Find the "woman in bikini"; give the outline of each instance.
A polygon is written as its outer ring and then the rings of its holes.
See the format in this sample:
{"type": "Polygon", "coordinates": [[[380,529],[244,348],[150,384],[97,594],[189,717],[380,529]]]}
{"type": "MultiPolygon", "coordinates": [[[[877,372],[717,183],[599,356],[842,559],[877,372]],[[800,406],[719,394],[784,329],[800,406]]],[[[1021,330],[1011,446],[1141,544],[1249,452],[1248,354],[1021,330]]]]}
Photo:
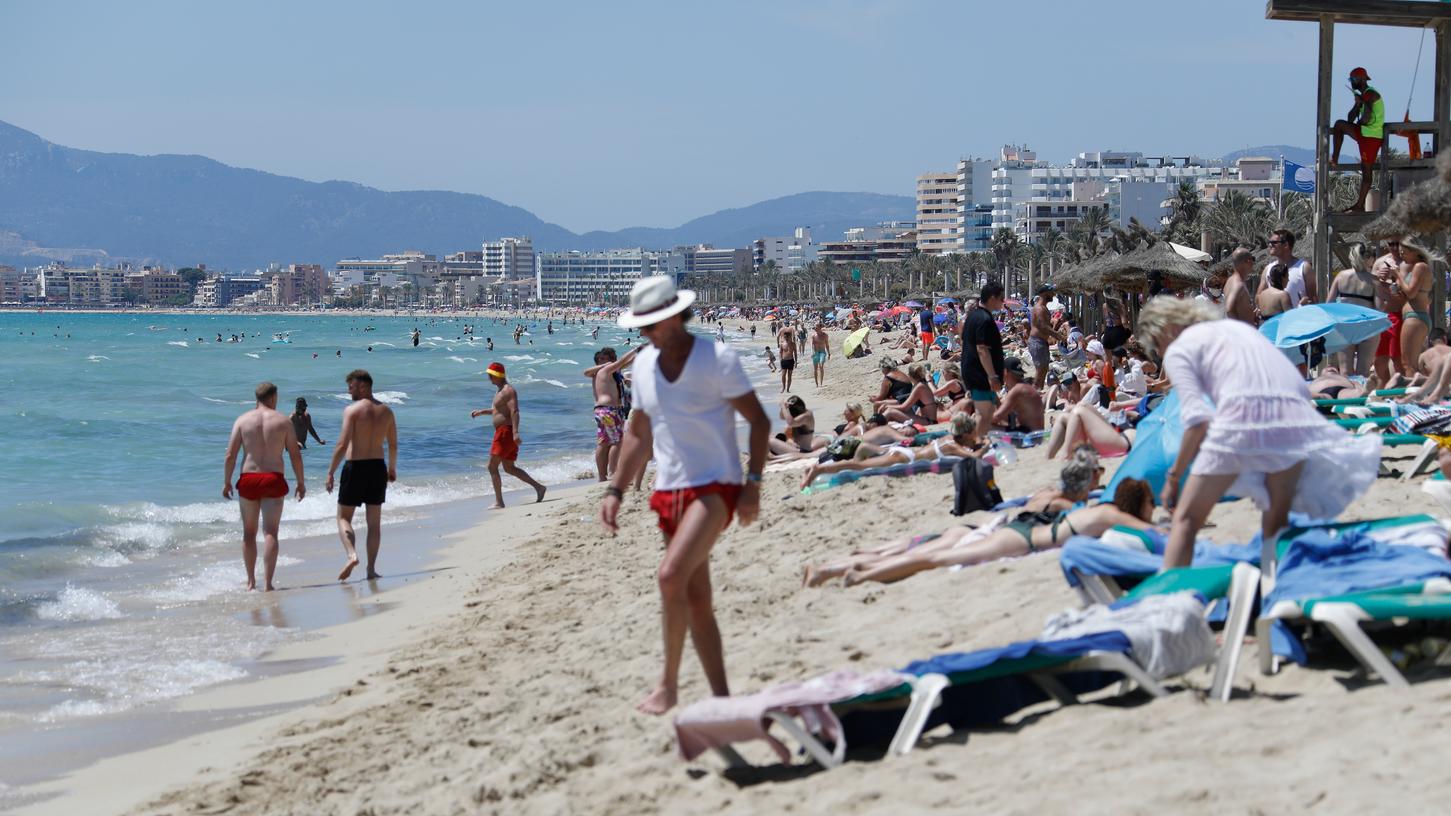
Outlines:
{"type": "Polygon", "coordinates": [[[796,458],[801,455],[809,454],[828,445],[828,439],[815,434],[814,412],[810,411],[801,397],[792,394],[784,400],[779,411],[781,417],[788,424],[785,430],[768,440],[770,452],[773,458],[796,458]]]}
{"type": "Polygon", "coordinates": [[[919,363],[910,367],[907,372],[914,386],[905,398],[895,402],[888,400],[877,404],[875,408],[892,422],[913,422],[925,425],[935,424],[938,420],[938,408],[925,365],[919,363]]]}
{"type": "Polygon", "coordinates": [[[1021,518],[994,528],[989,533],[964,527],[952,527],[940,537],[901,555],[880,559],[875,563],[850,569],[843,576],[844,585],[849,586],[869,581],[891,583],[924,571],[953,566],[968,566],[1026,555],[1060,547],[1075,535],[1098,537],[1117,526],[1139,531],[1155,528],[1150,522],[1155,507],[1151,487],[1143,480],[1127,479],[1120,483],[1112,503],[1059,512],[1047,520],[1021,518]]]}
{"type": "Polygon", "coordinates": [[[852,458],[847,460],[813,464],[805,472],[800,486],[804,488],[810,486],[817,476],[851,470],[858,471],[918,461],[931,461],[945,457],[976,457],[980,454],[975,415],[960,413],[952,417],[950,425],[951,437],[939,438],[920,448],[909,447],[903,444],[895,444],[884,448],[864,441],[857,449],[852,458]]]}
{"type": "Polygon", "coordinates": [[[1433,282],[1429,266],[1430,253],[1423,247],[1407,239],[1400,241],[1402,261],[1396,273],[1398,287],[1407,299],[1402,311],[1401,340],[1400,350],[1404,371],[1408,373],[1420,372],[1419,357],[1424,348],[1432,324],[1430,312],[1430,300],[1433,282]]]}
{"type": "Polygon", "coordinates": [[[1053,459],[1060,449],[1074,450],[1081,444],[1089,444],[1101,457],[1108,458],[1126,455],[1132,449],[1132,442],[1112,425],[1091,405],[1080,403],[1067,412],[1066,416],[1057,417],[1053,425],[1047,448],[1047,458],[1053,459]]]}
{"type": "MultiPolygon", "coordinates": [[[[1370,272],[1370,263],[1365,256],[1369,253],[1364,244],[1356,243],[1349,250],[1350,268],[1341,271],[1332,281],[1327,298],[1329,302],[1348,303],[1376,311],[1377,280],[1370,272]]],[[[1376,335],[1358,344],[1336,353],[1337,368],[1343,372],[1364,376],[1371,372],[1380,335],[1376,335]]]]}
{"type": "Polygon", "coordinates": [[[896,361],[890,355],[880,359],[879,367],[883,377],[878,394],[871,400],[873,404],[888,400],[899,401],[906,399],[913,389],[913,384],[910,378],[900,370],[896,361]]]}
{"type": "Polygon", "coordinates": [[[942,386],[932,391],[940,408],[939,416],[943,411],[949,416],[958,412],[970,410],[971,404],[968,393],[961,379],[959,365],[949,362],[942,365],[942,386]]]}

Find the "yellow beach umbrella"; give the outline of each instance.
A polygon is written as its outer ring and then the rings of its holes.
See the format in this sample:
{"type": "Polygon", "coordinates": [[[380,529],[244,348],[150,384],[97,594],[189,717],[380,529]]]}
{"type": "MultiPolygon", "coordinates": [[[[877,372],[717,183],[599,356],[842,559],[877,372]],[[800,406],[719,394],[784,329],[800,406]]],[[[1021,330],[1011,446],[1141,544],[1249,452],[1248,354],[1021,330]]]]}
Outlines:
{"type": "Polygon", "coordinates": [[[845,356],[850,357],[865,340],[870,330],[870,327],[864,327],[852,333],[846,337],[843,343],[843,352],[845,356]]]}

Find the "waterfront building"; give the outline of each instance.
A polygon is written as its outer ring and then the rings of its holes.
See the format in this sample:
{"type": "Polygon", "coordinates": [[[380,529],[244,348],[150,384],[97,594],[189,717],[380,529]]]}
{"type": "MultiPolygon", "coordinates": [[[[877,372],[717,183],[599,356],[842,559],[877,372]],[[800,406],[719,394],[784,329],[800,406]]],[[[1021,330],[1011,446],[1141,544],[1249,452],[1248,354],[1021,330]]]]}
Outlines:
{"type": "Polygon", "coordinates": [[[619,305],[627,302],[631,287],[639,278],[661,274],[671,274],[679,280],[685,273],[684,257],[675,253],[651,251],[635,248],[592,251],[547,252],[537,254],[534,297],[546,303],[584,305],[619,305]]]}
{"type": "Polygon", "coordinates": [[[330,300],[332,286],[329,277],[319,264],[290,264],[287,269],[272,270],[268,275],[266,286],[270,303],[275,306],[306,306],[323,304],[330,300]]]}
{"type": "Polygon", "coordinates": [[[957,236],[959,205],[958,175],[956,171],[928,172],[918,176],[916,182],[916,248],[924,254],[945,254],[958,251],[957,236]]]}
{"type": "Polygon", "coordinates": [[[245,276],[231,277],[220,275],[212,275],[199,284],[192,304],[200,307],[215,308],[224,308],[232,305],[234,301],[250,296],[254,296],[264,288],[265,282],[261,276],[245,276]]]}
{"type": "Polygon", "coordinates": [[[0,302],[7,303],[19,303],[25,299],[22,294],[22,272],[9,265],[0,265],[0,302]]]}
{"type": "Polygon", "coordinates": [[[910,256],[917,248],[917,237],[913,222],[883,222],[875,226],[852,228],[847,230],[843,240],[822,243],[818,258],[840,264],[879,262],[898,263],[910,256]]]}
{"type": "Polygon", "coordinates": [[[718,249],[708,244],[702,244],[694,246],[681,246],[674,249],[671,254],[678,256],[681,260],[685,274],[695,276],[710,276],[737,273],[747,273],[752,271],[752,254],[750,249],[718,249]]]}
{"type": "Polygon", "coordinates": [[[186,281],[178,274],[164,270],[147,268],[139,272],[126,273],[127,298],[130,302],[158,305],[178,303],[189,291],[186,281]]]}
{"type": "Polygon", "coordinates": [[[810,227],[797,227],[791,236],[773,236],[759,238],[752,242],[751,253],[751,262],[753,271],[759,271],[768,263],[774,263],[779,270],[795,272],[799,271],[817,258],[818,247],[812,240],[810,227]]]}
{"type": "Polygon", "coordinates": [[[1282,165],[1279,159],[1267,157],[1244,157],[1236,161],[1234,169],[1221,175],[1211,176],[1201,180],[1198,184],[1201,200],[1213,202],[1231,190],[1237,191],[1251,198],[1265,201],[1271,204],[1277,204],[1282,181],[1282,165]]]}
{"type": "Polygon", "coordinates": [[[530,237],[506,237],[490,242],[484,242],[482,249],[483,274],[502,279],[517,279],[532,278],[535,273],[535,252],[530,237]]]}
{"type": "Polygon", "coordinates": [[[989,160],[968,157],[958,161],[956,176],[956,224],[954,230],[955,252],[983,252],[991,250],[992,222],[992,175],[996,164],[989,160]]]}

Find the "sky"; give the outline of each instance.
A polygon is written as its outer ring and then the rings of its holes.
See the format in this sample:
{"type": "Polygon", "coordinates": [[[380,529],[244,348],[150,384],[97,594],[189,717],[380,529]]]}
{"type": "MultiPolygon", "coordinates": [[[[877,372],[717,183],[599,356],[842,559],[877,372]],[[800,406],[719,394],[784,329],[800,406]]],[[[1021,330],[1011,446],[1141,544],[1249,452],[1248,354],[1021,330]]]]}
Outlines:
{"type": "MultiPolygon", "coordinates": [[[[1003,143],[1025,143],[1047,160],[1066,161],[1081,151],[1107,149],[1211,157],[1258,144],[1313,145],[1317,26],[1264,20],[1265,0],[1064,2],[949,0],[732,0],[728,2],[479,2],[336,0],[209,2],[0,0],[0,118],[58,144],[106,152],[201,154],[226,163],[316,181],[342,179],[390,190],[439,189],[485,194],[577,231],[675,225],[714,211],[808,190],[863,191],[912,195],[917,174],[954,167],[962,156],[994,157],[1003,143]]],[[[1410,88],[1421,30],[1342,26],[1335,47],[1337,75],[1363,64],[1387,101],[1387,118],[1401,118],[1410,88]]],[[[1433,35],[1428,33],[1411,115],[1430,120],[1433,35]]],[[[1331,109],[1342,117],[1352,101],[1341,81],[1331,109]]]]}

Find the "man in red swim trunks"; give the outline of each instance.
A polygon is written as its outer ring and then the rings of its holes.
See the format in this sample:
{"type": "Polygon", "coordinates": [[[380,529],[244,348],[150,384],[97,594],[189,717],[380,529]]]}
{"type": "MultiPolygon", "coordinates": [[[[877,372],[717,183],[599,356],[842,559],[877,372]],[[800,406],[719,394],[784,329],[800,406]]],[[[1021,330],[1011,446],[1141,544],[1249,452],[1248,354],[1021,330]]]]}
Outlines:
{"type": "Polygon", "coordinates": [[[223,498],[231,500],[233,488],[231,480],[239,450],[245,451],[240,477],[235,486],[238,493],[243,525],[243,553],[249,591],[256,590],[257,533],[260,519],[264,537],[264,589],[271,592],[278,555],[278,531],[285,498],[290,491],[283,472],[283,451],[288,453],[297,481],[296,496],[299,501],[306,495],[303,465],[299,443],[289,418],[276,410],[278,395],[277,386],[264,381],[255,388],[256,406],[238,418],[232,429],[225,458],[223,498]]]}
{"type": "Polygon", "coordinates": [[[502,495],[500,468],[534,488],[537,494],[536,502],[542,501],[546,492],[546,487],[532,478],[527,472],[517,466],[519,447],[522,440],[519,433],[520,415],[517,390],[507,382],[505,367],[501,363],[493,362],[487,367],[487,374],[497,390],[491,408],[473,411],[470,416],[492,415],[494,428],[488,467],[496,500],[494,509],[501,509],[505,507],[502,495]]]}
{"type": "Polygon", "coordinates": [[[736,512],[744,526],[752,523],[759,511],[761,473],[768,445],[771,424],[733,350],[725,344],[690,334],[684,327],[695,292],[677,289],[670,275],[641,279],[632,290],[629,310],[617,320],[622,328],[637,328],[652,344],[635,361],[634,402],[616,471],[601,503],[600,520],[613,534],[624,489],[652,450],[658,467],[651,503],[667,546],[659,571],[665,660],[660,685],[636,708],[645,714],[662,715],[676,704],[685,636],[688,630],[714,696],[729,695],[720,634],[713,611],[709,566],[710,549],[736,512]],[[750,423],[749,462],[744,485],[735,429],[737,411],[750,423]]]}

